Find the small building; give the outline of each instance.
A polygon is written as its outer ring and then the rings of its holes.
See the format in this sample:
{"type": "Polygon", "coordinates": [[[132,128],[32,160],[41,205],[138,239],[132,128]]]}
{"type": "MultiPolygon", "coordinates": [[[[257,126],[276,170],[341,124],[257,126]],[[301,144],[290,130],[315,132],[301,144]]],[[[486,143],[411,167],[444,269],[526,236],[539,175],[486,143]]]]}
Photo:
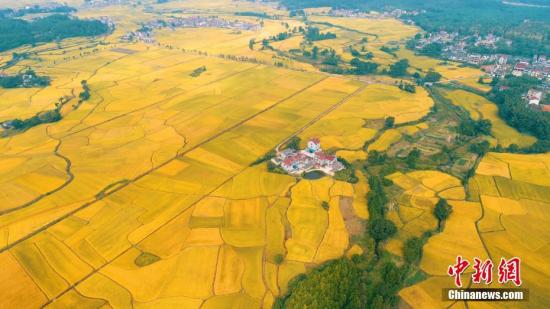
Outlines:
{"type": "Polygon", "coordinates": [[[541,91],[534,89],[530,89],[527,94],[527,99],[529,103],[529,105],[539,105],[542,98],[542,91],[541,91]]]}
{"type": "Polygon", "coordinates": [[[509,56],[504,54],[500,54],[496,57],[498,57],[498,60],[497,61],[499,65],[506,65],[508,61],[509,56]]]}
{"type": "Polygon", "coordinates": [[[521,71],[521,72],[525,72],[529,67],[529,63],[524,61],[520,61],[514,66],[514,70],[521,71]]]}
{"type": "Polygon", "coordinates": [[[316,138],[313,138],[308,141],[306,148],[300,151],[292,149],[287,149],[278,153],[276,157],[270,161],[276,165],[280,165],[283,170],[290,174],[298,175],[312,171],[321,171],[328,175],[334,175],[335,172],[345,169],[345,167],[342,163],[338,161],[335,155],[324,153],[321,148],[320,140],[316,138]]]}
{"type": "Polygon", "coordinates": [[[320,140],[317,138],[313,138],[309,140],[307,146],[307,151],[312,154],[317,153],[315,152],[321,151],[320,140]]]}
{"type": "Polygon", "coordinates": [[[320,165],[323,166],[327,166],[334,163],[336,160],[336,156],[323,153],[324,152],[320,152],[316,154],[316,156],[320,165]]]}

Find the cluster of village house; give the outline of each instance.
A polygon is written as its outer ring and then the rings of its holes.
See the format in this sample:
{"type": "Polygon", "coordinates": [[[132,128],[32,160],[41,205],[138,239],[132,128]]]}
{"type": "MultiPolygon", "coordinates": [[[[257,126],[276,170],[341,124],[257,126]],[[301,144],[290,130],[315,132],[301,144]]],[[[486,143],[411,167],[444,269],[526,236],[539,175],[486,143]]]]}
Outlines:
{"type": "Polygon", "coordinates": [[[121,39],[125,41],[131,41],[135,40],[144,42],[145,43],[154,43],[155,41],[152,34],[152,29],[160,29],[167,28],[173,30],[180,28],[219,28],[243,31],[244,30],[255,31],[260,29],[261,25],[240,20],[231,20],[220,18],[216,16],[189,16],[191,17],[179,18],[170,18],[166,20],[162,20],[160,19],[149,22],[143,25],[141,29],[127,33],[121,39]]]}
{"type": "MultiPolygon", "coordinates": [[[[496,48],[496,43],[503,38],[490,34],[486,36],[474,36],[460,37],[458,33],[449,33],[441,30],[440,32],[428,34],[427,36],[418,40],[417,45],[414,49],[421,49],[425,46],[431,43],[442,43],[445,47],[441,57],[451,60],[463,62],[475,65],[479,65],[482,70],[492,77],[502,78],[509,74],[519,77],[522,76],[530,76],[543,81],[541,89],[530,89],[525,98],[530,106],[537,107],[544,111],[550,111],[550,106],[540,105],[545,93],[550,87],[550,60],[544,55],[536,55],[532,58],[520,57],[503,54],[490,54],[484,55],[466,52],[466,48],[470,45],[473,37],[473,46],[483,46],[492,48],[496,48]]],[[[504,42],[508,44],[512,42],[504,42]]]]}
{"type": "Polygon", "coordinates": [[[99,8],[109,6],[116,5],[137,4],[138,2],[139,1],[119,0],[88,0],[84,2],[86,6],[99,8]]]}
{"type": "MultiPolygon", "coordinates": [[[[483,36],[476,35],[468,36],[461,36],[457,33],[451,33],[444,31],[431,33],[417,41],[416,49],[420,50],[425,46],[432,43],[440,43],[444,45],[442,53],[442,58],[481,66],[483,70],[493,77],[503,77],[508,74],[512,74],[516,76],[528,75],[542,80],[550,78],[550,60],[544,55],[535,55],[532,59],[524,57],[519,57],[502,54],[482,54],[472,53],[467,51],[467,46],[482,46],[492,48],[496,48],[499,41],[503,40],[503,38],[490,34],[483,36]]],[[[504,44],[512,44],[512,41],[505,41],[504,44]]]]}
{"type": "Polygon", "coordinates": [[[415,16],[426,11],[395,9],[390,11],[378,12],[373,11],[371,12],[366,12],[361,10],[343,9],[327,9],[325,10],[317,10],[309,15],[323,15],[335,17],[358,18],[385,19],[383,18],[398,18],[403,20],[403,22],[410,24],[415,24],[412,20],[408,19],[404,19],[405,16],[415,16]]]}
{"type": "Polygon", "coordinates": [[[320,171],[328,175],[333,176],[335,172],[345,169],[345,166],[337,160],[336,156],[325,153],[321,148],[320,142],[318,138],[313,138],[308,141],[306,148],[302,150],[286,149],[278,153],[276,157],[272,159],[272,163],[281,166],[282,169],[288,173],[294,175],[301,175],[301,174],[313,171],[320,171]]]}

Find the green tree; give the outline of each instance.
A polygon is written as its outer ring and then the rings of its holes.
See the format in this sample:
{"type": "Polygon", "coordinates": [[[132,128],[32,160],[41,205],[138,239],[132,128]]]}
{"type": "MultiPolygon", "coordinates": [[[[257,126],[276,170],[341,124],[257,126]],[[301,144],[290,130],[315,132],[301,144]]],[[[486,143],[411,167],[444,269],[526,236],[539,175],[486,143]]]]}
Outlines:
{"type": "Polygon", "coordinates": [[[469,150],[474,153],[480,156],[482,156],[488,152],[490,148],[490,145],[488,141],[485,140],[478,143],[474,143],[469,146],[469,150]]]}
{"type": "Polygon", "coordinates": [[[346,258],[341,259],[329,262],[312,271],[306,276],[300,276],[290,282],[287,295],[277,301],[273,308],[362,308],[366,307],[362,304],[361,284],[362,271],[353,262],[346,258]]]}
{"type": "Polygon", "coordinates": [[[423,244],[422,240],[418,237],[410,237],[405,243],[403,249],[404,258],[406,263],[411,264],[417,264],[420,262],[422,255],[422,250],[423,244]]]}
{"type": "Polygon", "coordinates": [[[440,56],[443,48],[443,45],[439,43],[430,43],[423,47],[420,51],[421,54],[427,55],[432,57],[436,57],[440,56]]]}
{"type": "Polygon", "coordinates": [[[276,265],[278,265],[282,264],[284,260],[284,256],[281,254],[277,254],[276,256],[275,254],[274,261],[276,265]]]}
{"type": "Polygon", "coordinates": [[[312,50],[312,57],[315,61],[316,60],[318,59],[319,49],[317,46],[314,46],[312,50]]]}
{"type": "Polygon", "coordinates": [[[406,162],[407,166],[412,169],[415,169],[418,161],[420,157],[421,153],[418,149],[414,149],[407,155],[406,162]]]}
{"type": "Polygon", "coordinates": [[[391,221],[383,218],[374,219],[369,221],[369,235],[374,239],[375,243],[375,254],[378,255],[379,251],[379,243],[389,238],[394,235],[397,231],[395,224],[391,221]]]}
{"type": "Polygon", "coordinates": [[[466,119],[460,122],[458,129],[459,133],[464,135],[473,137],[481,135],[491,135],[492,124],[490,120],[486,119],[472,120],[474,119],[466,119]]]}
{"type": "Polygon", "coordinates": [[[51,42],[62,39],[80,36],[92,36],[104,34],[110,30],[107,25],[98,20],[83,20],[66,15],[56,14],[28,21],[17,18],[3,18],[0,13],[0,51],[4,51],[27,44],[34,44],[42,42],[51,42]]]}
{"type": "Polygon", "coordinates": [[[445,199],[441,198],[437,203],[434,209],[434,214],[435,216],[438,220],[438,230],[441,231],[442,229],[443,222],[449,217],[452,212],[452,206],[448,204],[448,203],[445,199]]]}
{"type": "Polygon", "coordinates": [[[424,82],[432,83],[440,81],[442,75],[430,69],[423,79],[424,82]]]}
{"type": "Polygon", "coordinates": [[[383,153],[378,152],[380,151],[375,150],[371,150],[368,154],[368,163],[374,165],[384,164],[387,159],[387,154],[383,153]]]}
{"type": "Polygon", "coordinates": [[[389,118],[388,116],[385,120],[384,128],[389,129],[387,128],[392,128],[394,126],[395,122],[395,118],[391,116],[389,118]]]}
{"type": "Polygon", "coordinates": [[[402,59],[393,64],[391,66],[390,64],[389,75],[392,77],[402,77],[407,75],[407,70],[409,66],[409,61],[406,59],[402,59]]]}

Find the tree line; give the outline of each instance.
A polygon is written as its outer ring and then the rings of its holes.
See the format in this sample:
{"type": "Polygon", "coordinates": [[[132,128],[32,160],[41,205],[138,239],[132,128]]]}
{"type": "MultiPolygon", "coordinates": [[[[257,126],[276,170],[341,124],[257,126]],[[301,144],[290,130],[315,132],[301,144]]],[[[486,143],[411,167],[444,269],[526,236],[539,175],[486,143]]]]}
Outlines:
{"type": "Polygon", "coordinates": [[[96,20],[83,20],[65,15],[58,14],[40,18],[30,21],[14,18],[6,18],[0,17],[0,51],[3,51],[19,47],[23,45],[50,42],[78,36],[94,36],[108,33],[110,30],[108,26],[100,21],[96,20]]]}

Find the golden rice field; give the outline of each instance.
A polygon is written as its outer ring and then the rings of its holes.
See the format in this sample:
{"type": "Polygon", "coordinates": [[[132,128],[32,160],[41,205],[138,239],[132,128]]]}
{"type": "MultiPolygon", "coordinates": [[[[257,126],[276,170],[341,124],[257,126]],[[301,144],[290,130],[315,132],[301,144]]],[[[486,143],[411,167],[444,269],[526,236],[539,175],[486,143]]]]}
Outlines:
{"type": "Polygon", "coordinates": [[[402,47],[395,54],[400,58],[408,59],[411,67],[425,73],[431,70],[433,70],[441,74],[443,78],[442,82],[456,82],[481,91],[489,91],[491,87],[477,82],[480,76],[485,76],[485,73],[478,69],[467,67],[461,67],[458,63],[448,62],[443,63],[441,60],[436,59],[425,56],[417,55],[412,51],[402,47]]]}
{"type": "Polygon", "coordinates": [[[414,36],[420,29],[403,23],[394,19],[374,19],[346,18],[323,16],[309,16],[309,20],[318,23],[317,25],[324,31],[330,31],[337,35],[337,39],[325,40],[315,43],[320,47],[334,49],[344,60],[348,61],[352,59],[351,54],[346,50],[350,45],[359,50],[363,47],[369,52],[373,54],[373,61],[384,66],[390,65],[397,60],[391,55],[379,49],[391,42],[401,42],[410,37],[414,36]],[[368,44],[361,43],[362,38],[368,38],[368,44]],[[323,23],[328,23],[334,25],[334,27],[325,26],[323,23]]]}
{"type": "MultiPolygon", "coordinates": [[[[74,96],[62,111],[63,119],[0,140],[0,264],[0,307],[19,308],[48,306],[54,308],[86,307],[139,308],[268,308],[287,291],[289,281],[328,260],[365,251],[350,239],[363,233],[362,221],[369,218],[365,197],[370,188],[364,175],[358,171],[359,182],[351,185],[328,177],[310,181],[268,172],[265,164],[250,165],[291,136],[321,139],[322,146],[351,162],[367,159],[363,144],[376,136],[376,130],[368,127],[365,122],[393,117],[398,125],[425,117],[434,103],[427,91],[419,86],[415,94],[399,90],[391,78],[381,77],[367,81],[323,74],[311,65],[282,58],[274,52],[247,47],[252,37],[258,42],[287,28],[305,25],[272,4],[224,0],[154,3],[155,10],[186,17],[186,13],[172,11],[183,7],[202,14],[259,22],[257,18],[233,15],[237,12],[254,11],[280,15],[282,19],[267,19],[259,32],[209,28],[156,31],[157,44],[123,43],[117,38],[157,15],[129,5],[78,11],[79,18],[113,17],[118,30],[102,38],[76,39],[16,49],[34,54],[8,70],[9,74],[31,66],[39,73],[52,77],[52,85],[43,89],[0,89],[0,121],[28,117],[52,108],[61,96],[71,97],[83,90],[80,81],[87,80],[92,97],[76,109],[74,96]],[[191,72],[204,65],[208,70],[193,78],[191,72]],[[221,57],[228,54],[249,59],[237,61],[221,57]],[[287,69],[272,65],[277,61],[283,61],[287,69]]],[[[387,176],[404,192],[387,213],[399,228],[397,236],[384,245],[389,252],[400,257],[404,240],[438,227],[432,212],[438,198],[446,198],[455,209],[441,233],[429,238],[420,267],[429,278],[399,292],[406,305],[425,308],[464,304],[441,304],[439,290],[452,282],[443,272],[456,255],[486,257],[516,254],[524,259],[524,277],[535,305],[548,308],[550,299],[545,293],[550,271],[544,261],[548,246],[547,208],[550,204],[550,157],[490,153],[482,160],[468,188],[468,197],[459,179],[438,171],[418,171],[387,176]]],[[[344,49],[368,36],[367,50],[374,53],[374,61],[388,66],[397,59],[378,49],[388,43],[401,42],[420,30],[391,19],[353,19],[311,16],[311,22],[331,22],[335,27],[322,26],[324,31],[336,32],[339,38],[315,43],[346,55],[344,49]]],[[[470,94],[450,92],[449,97],[470,111],[492,120],[495,138],[502,144],[527,145],[535,141],[500,122],[493,106],[470,94]]],[[[445,77],[475,87],[480,71],[417,56],[401,48],[398,54],[423,71],[433,68],[445,77]]],[[[368,150],[384,151],[404,135],[413,134],[427,125],[420,124],[388,130],[371,143],[368,150]]],[[[272,45],[284,51],[299,47],[303,38],[298,36],[272,45]]],[[[0,54],[0,63],[10,60],[12,51],[0,54]]]]}
{"type": "Polygon", "coordinates": [[[311,126],[300,135],[305,140],[314,137],[319,137],[324,148],[352,150],[360,150],[365,142],[373,138],[376,133],[375,129],[365,127],[365,120],[382,119],[390,116],[395,117],[397,123],[401,123],[416,120],[427,114],[433,105],[433,101],[423,89],[418,91],[414,94],[402,91],[398,87],[382,84],[374,84],[368,86],[361,92],[311,126]]]}
{"type": "MultiPolygon", "coordinates": [[[[30,116],[38,111],[51,108],[52,100],[79,89],[81,80],[86,79],[92,90],[92,99],[75,110],[68,110],[60,122],[35,128],[0,142],[4,156],[0,160],[0,181],[7,190],[2,195],[0,230],[1,257],[11,269],[3,274],[15,279],[33,298],[21,298],[19,289],[3,289],[8,306],[22,307],[48,304],[54,307],[66,307],[76,303],[97,306],[127,307],[174,306],[179,307],[222,306],[269,307],[276,297],[286,292],[288,281],[322,262],[362,250],[356,246],[348,252],[350,234],[360,231],[348,221],[368,218],[365,196],[369,188],[363,176],[353,185],[327,179],[297,182],[289,176],[267,173],[264,166],[248,167],[252,162],[298,130],[302,138],[321,136],[326,147],[338,149],[358,149],[375,134],[375,130],[363,127],[366,120],[395,116],[398,123],[415,120],[426,114],[433,103],[425,91],[410,94],[384,84],[364,85],[359,81],[275,68],[259,64],[232,61],[174,49],[136,44],[91,45],[85,54],[73,46],[81,41],[64,42],[63,54],[45,46],[37,47],[40,60],[28,61],[40,72],[54,77],[53,86],[37,92],[3,91],[2,96],[18,103],[7,105],[2,114],[5,119],[30,116]],[[191,77],[190,72],[204,65],[208,70],[198,78],[191,77]],[[321,207],[322,202],[330,203],[328,210],[321,207]]],[[[210,48],[224,49],[226,44],[214,28],[210,48]]],[[[248,38],[226,45],[247,43],[248,38]]]]}
{"type": "MultiPolygon", "coordinates": [[[[290,60],[286,58],[277,57],[275,53],[270,51],[261,50],[261,43],[262,39],[267,38],[287,30],[284,24],[288,23],[290,28],[304,26],[304,24],[295,20],[264,20],[264,26],[258,31],[235,31],[230,29],[208,28],[180,29],[174,31],[170,30],[161,30],[155,37],[161,44],[169,46],[175,49],[183,49],[187,51],[198,51],[207,53],[210,55],[230,55],[240,57],[244,57],[264,63],[272,63],[274,59],[284,63],[289,67],[301,70],[317,71],[312,66],[305,63],[290,60]],[[249,47],[249,40],[254,39],[257,43],[252,51],[249,47]]],[[[273,44],[273,46],[286,50],[299,47],[302,38],[296,35],[295,37],[273,44]]],[[[254,23],[259,23],[254,19],[243,17],[238,18],[254,23]]],[[[237,19],[233,16],[227,18],[237,19]]]]}
{"type": "Polygon", "coordinates": [[[462,90],[454,90],[445,92],[445,96],[453,102],[453,104],[464,107],[470,114],[473,119],[477,120],[483,118],[491,121],[492,125],[491,135],[495,138],[497,143],[507,148],[511,144],[515,144],[521,147],[525,147],[531,145],[536,142],[536,138],[532,136],[518,132],[516,129],[509,126],[498,116],[498,107],[492,102],[476,94],[462,90]]]}
{"type": "MultiPolygon", "coordinates": [[[[441,288],[452,286],[452,278],[445,275],[446,267],[452,263],[458,254],[470,259],[474,257],[489,258],[496,262],[502,257],[510,258],[516,256],[521,258],[523,287],[531,290],[529,303],[513,303],[515,304],[493,303],[497,307],[506,305],[514,308],[533,307],[541,308],[550,306],[550,295],[546,286],[550,283],[550,269],[546,262],[550,240],[548,207],[550,207],[550,189],[549,176],[550,158],[549,154],[533,155],[524,155],[489,153],[481,162],[469,185],[470,199],[476,201],[450,201],[453,211],[446,224],[443,232],[432,237],[424,247],[424,255],[420,267],[429,275],[428,279],[405,289],[400,292],[402,299],[411,307],[436,308],[451,306],[454,308],[463,304],[441,301],[441,288]]],[[[476,303],[468,303],[469,307],[476,307],[486,304],[476,303]]],[[[490,287],[502,287],[497,283],[493,283],[490,287]]]]}
{"type": "MultiPolygon", "coordinates": [[[[138,44],[128,44],[100,50],[81,57],[45,51],[39,53],[43,61],[33,63],[39,70],[54,77],[54,85],[42,91],[56,98],[75,90],[85,78],[92,89],[92,99],[75,110],[67,111],[60,122],[37,127],[1,141],[0,180],[4,186],[0,222],[1,258],[10,270],[0,274],[18,282],[19,289],[2,289],[3,299],[9,307],[34,307],[46,304],[56,307],[66,307],[76,303],[93,306],[134,307],[166,306],[191,307],[237,304],[248,307],[269,306],[278,295],[285,292],[288,281],[315,265],[344,255],[349,245],[349,233],[345,222],[352,216],[366,218],[365,194],[368,189],[364,180],[356,186],[326,179],[298,182],[288,176],[267,173],[264,166],[249,167],[250,163],[299,130],[333,113],[350,113],[343,108],[348,105],[363,104],[362,100],[353,101],[354,96],[372,94],[376,86],[363,87],[361,82],[249,63],[242,63],[138,44]],[[199,78],[190,77],[190,73],[200,65],[209,68],[199,78]],[[320,206],[325,201],[331,205],[327,211],[320,206]],[[21,297],[21,290],[33,297],[21,297]],[[278,264],[278,255],[284,256],[283,262],[278,264]]],[[[4,111],[6,119],[26,116],[29,112],[23,103],[4,111]]],[[[36,100],[37,110],[51,108],[51,100],[36,100]]],[[[417,101],[423,105],[412,111],[422,111],[432,103],[420,95],[417,101]]],[[[10,90],[1,95],[16,100],[23,95],[10,90]]],[[[389,101],[401,104],[397,93],[389,101]]]]}
{"type": "Polygon", "coordinates": [[[376,35],[377,39],[374,41],[381,46],[391,41],[399,41],[415,35],[420,30],[416,27],[407,25],[395,19],[374,19],[352,18],[346,18],[323,16],[311,16],[309,20],[316,22],[323,22],[328,23],[346,28],[351,29],[367,34],[376,35]]]}
{"type": "MultiPolygon", "coordinates": [[[[388,213],[387,216],[395,223],[398,228],[397,236],[388,241],[385,248],[394,255],[401,256],[403,244],[408,238],[415,236],[419,237],[425,232],[433,230],[437,228],[437,221],[433,214],[433,209],[439,198],[447,198],[452,205],[464,203],[465,195],[464,189],[461,184],[460,180],[454,177],[438,171],[416,171],[406,174],[398,172],[386,177],[391,180],[404,191],[388,213]]],[[[432,258],[426,258],[430,256],[429,250],[430,244],[440,234],[431,238],[427,245],[424,246],[424,258],[421,263],[426,262],[428,267],[421,265],[422,269],[427,273],[431,273],[430,269],[437,269],[446,270],[432,258]]],[[[433,255],[443,260],[448,256],[441,253],[448,251],[452,248],[443,249],[438,246],[433,255]]],[[[456,220],[457,228],[460,228],[463,219],[456,220]]],[[[446,228],[445,232],[450,231],[446,228]]],[[[452,252],[447,253],[451,256],[452,252]]]]}

